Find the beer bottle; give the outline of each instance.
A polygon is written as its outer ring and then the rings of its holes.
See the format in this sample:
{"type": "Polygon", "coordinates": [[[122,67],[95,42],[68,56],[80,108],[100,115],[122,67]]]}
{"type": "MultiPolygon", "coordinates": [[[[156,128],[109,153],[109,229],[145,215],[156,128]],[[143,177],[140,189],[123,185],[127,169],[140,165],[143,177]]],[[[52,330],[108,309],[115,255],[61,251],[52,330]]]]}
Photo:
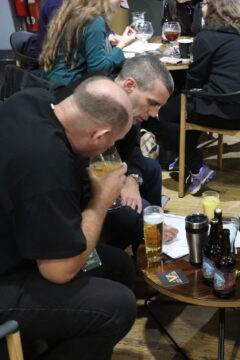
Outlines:
{"type": "Polygon", "coordinates": [[[222,214],[222,210],[219,208],[218,208],[214,210],[214,219],[215,217],[218,221],[218,233],[221,233],[223,230],[222,214]]]}
{"type": "Polygon", "coordinates": [[[218,226],[218,220],[214,217],[210,222],[210,231],[208,241],[206,245],[204,246],[203,251],[203,258],[202,267],[203,277],[205,281],[206,282],[210,285],[213,285],[213,281],[215,269],[215,261],[216,261],[221,257],[222,253],[222,249],[219,243],[218,226]]]}
{"type": "MultiPolygon", "coordinates": [[[[170,19],[168,17],[169,10],[168,9],[169,5],[169,1],[165,1],[163,12],[163,16],[162,25],[166,22],[170,21],[170,19]]],[[[162,43],[165,44],[169,43],[169,42],[166,38],[162,30],[162,43]]]]}
{"type": "Polygon", "coordinates": [[[235,255],[231,253],[230,237],[230,233],[229,229],[223,229],[222,235],[223,252],[221,258],[215,262],[215,267],[216,267],[214,275],[214,291],[217,296],[224,298],[228,297],[234,292],[236,284],[236,264],[235,255]]]}

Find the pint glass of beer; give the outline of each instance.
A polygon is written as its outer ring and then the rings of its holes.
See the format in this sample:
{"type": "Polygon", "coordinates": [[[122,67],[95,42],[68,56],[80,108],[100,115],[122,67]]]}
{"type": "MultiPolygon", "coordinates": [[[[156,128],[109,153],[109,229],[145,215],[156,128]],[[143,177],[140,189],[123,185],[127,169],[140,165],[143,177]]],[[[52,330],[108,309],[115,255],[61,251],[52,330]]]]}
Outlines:
{"type": "Polygon", "coordinates": [[[145,245],[147,257],[149,263],[159,262],[162,258],[162,252],[163,230],[163,221],[164,213],[162,208],[158,206],[149,206],[144,209],[143,215],[144,223],[144,235],[145,245]]]}

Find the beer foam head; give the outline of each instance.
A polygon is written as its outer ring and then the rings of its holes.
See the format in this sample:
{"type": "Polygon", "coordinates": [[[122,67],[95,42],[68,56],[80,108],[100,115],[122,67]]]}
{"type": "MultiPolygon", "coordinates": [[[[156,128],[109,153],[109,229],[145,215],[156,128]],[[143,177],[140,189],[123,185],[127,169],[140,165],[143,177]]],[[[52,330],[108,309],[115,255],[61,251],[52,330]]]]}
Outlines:
{"type": "Polygon", "coordinates": [[[163,222],[163,214],[159,213],[151,213],[153,214],[145,215],[144,216],[144,222],[149,223],[147,224],[155,225],[163,222]]]}

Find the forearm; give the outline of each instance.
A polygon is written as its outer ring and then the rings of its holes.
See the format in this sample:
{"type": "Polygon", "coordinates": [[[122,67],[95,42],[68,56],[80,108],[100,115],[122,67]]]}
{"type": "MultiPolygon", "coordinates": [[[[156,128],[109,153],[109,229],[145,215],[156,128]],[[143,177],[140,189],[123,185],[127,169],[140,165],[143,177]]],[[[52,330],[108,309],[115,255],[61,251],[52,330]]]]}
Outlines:
{"type": "Polygon", "coordinates": [[[85,253],[86,252],[88,252],[88,254],[96,247],[101,231],[105,217],[106,216],[108,207],[103,206],[99,206],[94,208],[90,207],[84,210],[82,214],[82,222],[81,227],[84,234],[87,240],[86,249],[85,253]]]}
{"type": "Polygon", "coordinates": [[[90,253],[96,246],[99,239],[100,234],[104,219],[106,215],[107,211],[107,206],[90,206],[82,212],[82,220],[81,227],[86,239],[86,250],[82,253],[76,256],[71,257],[63,259],[49,260],[38,260],[37,262],[39,270],[43,277],[48,280],[55,283],[65,283],[71,281],[77,274],[79,272],[86,261],[90,253]]]}

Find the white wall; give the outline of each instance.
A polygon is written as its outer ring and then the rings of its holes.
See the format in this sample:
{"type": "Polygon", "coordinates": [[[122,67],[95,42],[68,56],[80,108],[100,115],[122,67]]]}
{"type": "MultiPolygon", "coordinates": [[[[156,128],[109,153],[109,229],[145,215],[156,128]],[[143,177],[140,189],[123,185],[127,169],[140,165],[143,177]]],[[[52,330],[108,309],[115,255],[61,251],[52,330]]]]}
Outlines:
{"type": "Polygon", "coordinates": [[[12,0],[0,0],[0,50],[7,50],[11,48],[10,46],[9,39],[11,33],[15,31],[15,24],[16,18],[14,15],[14,11],[12,5],[12,0]]]}

